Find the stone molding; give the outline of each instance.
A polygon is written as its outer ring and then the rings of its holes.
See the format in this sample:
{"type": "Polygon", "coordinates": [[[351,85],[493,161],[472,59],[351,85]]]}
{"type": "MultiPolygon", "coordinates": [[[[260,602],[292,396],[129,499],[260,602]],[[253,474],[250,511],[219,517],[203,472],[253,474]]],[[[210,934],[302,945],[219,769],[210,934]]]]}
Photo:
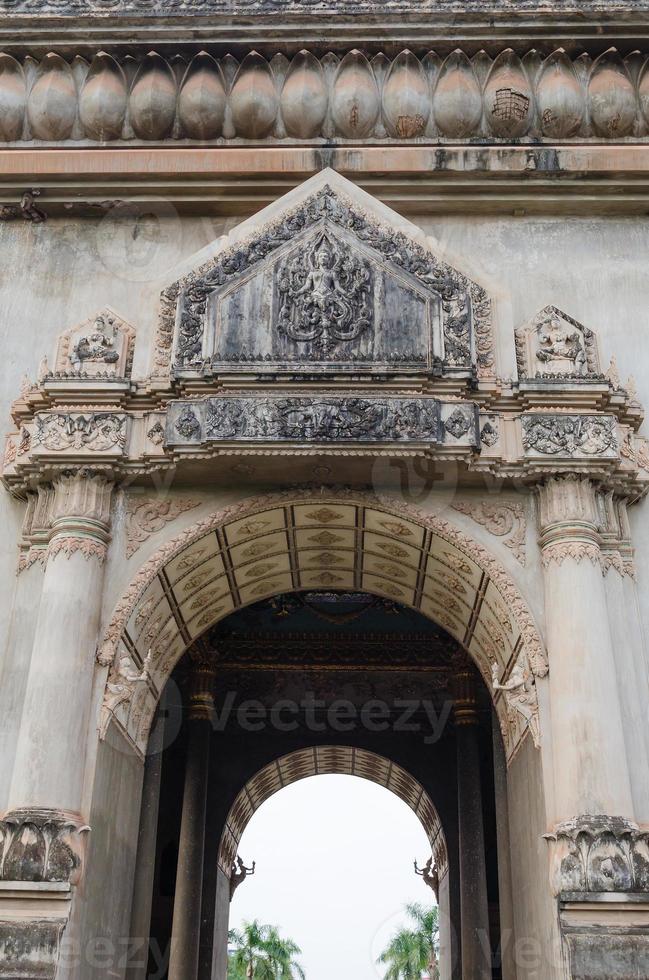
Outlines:
{"type": "Polygon", "coordinates": [[[77,816],[60,811],[35,808],[25,808],[7,812],[0,821],[0,881],[37,881],[77,883],[82,875],[86,836],[90,830],[89,826],[83,824],[77,816]]]}
{"type": "Polygon", "coordinates": [[[550,843],[551,857],[550,881],[553,894],[572,893],[604,893],[608,892],[649,894],[649,831],[639,829],[637,825],[623,818],[604,816],[580,816],[557,826],[552,832],[543,836],[550,843]]]}
{"type": "Polygon", "coordinates": [[[101,565],[105,562],[107,554],[107,545],[93,538],[78,536],[67,536],[58,534],[50,542],[47,553],[48,559],[54,559],[61,555],[67,559],[78,553],[88,560],[95,557],[101,565]]]}
{"type": "Polygon", "coordinates": [[[519,502],[505,501],[481,501],[454,501],[451,506],[455,510],[467,516],[485,528],[492,535],[503,538],[503,542],[512,552],[517,561],[525,567],[526,561],[526,540],[527,522],[524,504],[519,502]]]}
{"type": "MultiPolygon", "coordinates": [[[[494,142],[515,140],[647,140],[649,133],[649,85],[644,68],[646,56],[622,58],[616,49],[572,58],[560,47],[544,59],[534,49],[520,55],[508,48],[493,58],[484,51],[470,57],[459,49],[443,57],[432,51],[419,57],[405,49],[391,59],[354,49],[341,56],[325,51],[300,51],[289,60],[282,52],[266,57],[252,50],[240,62],[231,54],[215,56],[203,49],[187,62],[184,53],[168,60],[147,46],[135,60],[121,61],[101,50],[91,60],[50,52],[39,60],[0,53],[0,102],[10,94],[12,111],[2,118],[0,141],[11,143],[145,142],[182,139],[199,142],[264,140],[277,141],[381,140],[401,143],[424,138],[437,140],[480,139],[494,142]]],[[[58,14],[64,11],[50,0],[12,0],[13,12],[28,2],[31,11],[50,2],[58,14]]],[[[91,0],[66,0],[70,9],[87,9],[91,0]]],[[[193,0],[182,12],[197,13],[201,0],[193,0]]],[[[218,0],[203,0],[213,10],[218,0]]]]}
{"type": "Polygon", "coordinates": [[[126,508],[127,515],[126,524],[126,557],[131,558],[148,539],[152,535],[159,532],[168,524],[172,522],[180,515],[198,506],[200,501],[188,498],[164,497],[133,497],[129,495],[127,499],[126,508]]]}

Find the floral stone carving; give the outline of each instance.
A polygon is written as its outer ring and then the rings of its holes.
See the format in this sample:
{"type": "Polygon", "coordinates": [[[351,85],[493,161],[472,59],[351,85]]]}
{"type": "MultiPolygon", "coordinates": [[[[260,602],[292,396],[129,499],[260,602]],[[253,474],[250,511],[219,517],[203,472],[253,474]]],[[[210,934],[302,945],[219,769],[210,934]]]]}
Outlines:
{"type": "Polygon", "coordinates": [[[493,502],[481,501],[455,501],[452,505],[453,509],[468,516],[482,526],[493,535],[504,538],[503,542],[512,552],[521,565],[526,565],[526,553],[525,540],[527,524],[523,504],[518,502],[504,501],[493,502]]]}
{"type": "Polygon", "coordinates": [[[545,835],[552,847],[551,870],[551,884],[554,894],[571,893],[633,892],[649,893],[649,834],[624,818],[603,816],[581,816],[558,826],[553,833],[545,835]]]}
{"type": "Polygon", "coordinates": [[[198,506],[199,501],[182,498],[171,498],[135,497],[129,496],[127,503],[127,519],[126,532],[127,536],[126,553],[127,558],[132,557],[145,541],[153,534],[161,530],[181,514],[198,506]]]}
{"type": "Polygon", "coordinates": [[[69,882],[74,885],[81,877],[85,835],[91,828],[81,824],[71,816],[60,811],[35,809],[11,811],[0,822],[0,880],[11,881],[30,881],[69,882]]]}

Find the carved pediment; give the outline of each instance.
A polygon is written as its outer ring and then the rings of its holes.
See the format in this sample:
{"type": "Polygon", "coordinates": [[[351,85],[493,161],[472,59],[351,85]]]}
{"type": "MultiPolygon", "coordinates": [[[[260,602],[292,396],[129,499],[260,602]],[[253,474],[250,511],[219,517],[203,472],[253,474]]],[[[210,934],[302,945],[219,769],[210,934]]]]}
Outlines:
{"type": "Polygon", "coordinates": [[[551,380],[558,379],[577,380],[602,380],[597,341],[594,332],[554,306],[547,306],[536,315],[531,322],[516,331],[516,342],[519,379],[551,380]]]}
{"type": "Polygon", "coordinates": [[[106,307],[93,317],[66,331],[59,338],[54,373],[62,375],[79,375],[91,377],[112,377],[125,378],[130,376],[132,364],[135,335],[135,329],[110,309],[106,307]]]}
{"type": "Polygon", "coordinates": [[[483,289],[432,254],[421,232],[394,214],[393,224],[386,220],[389,211],[333,172],[315,181],[314,191],[291,205],[281,201],[255,219],[253,233],[219,250],[210,261],[171,286],[163,295],[161,337],[173,337],[173,364],[176,374],[286,374],[383,372],[429,374],[492,373],[491,302],[483,289]]]}

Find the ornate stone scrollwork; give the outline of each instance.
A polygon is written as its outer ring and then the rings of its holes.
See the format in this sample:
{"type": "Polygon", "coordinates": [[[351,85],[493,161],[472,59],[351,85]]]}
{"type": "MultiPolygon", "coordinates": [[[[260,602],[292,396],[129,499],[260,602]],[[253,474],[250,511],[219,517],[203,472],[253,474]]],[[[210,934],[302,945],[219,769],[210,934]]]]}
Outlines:
{"type": "Polygon", "coordinates": [[[197,506],[199,501],[190,499],[169,497],[156,498],[150,497],[137,497],[129,496],[127,502],[126,549],[126,558],[132,557],[145,541],[153,534],[161,530],[180,515],[197,506]]]}
{"type": "Polygon", "coordinates": [[[0,821],[0,881],[65,882],[76,884],[81,876],[82,870],[85,836],[91,829],[68,814],[59,811],[33,808],[9,812],[0,821]]]}
{"type": "Polygon", "coordinates": [[[122,452],[126,446],[127,420],[126,415],[107,412],[89,414],[67,413],[39,414],[36,418],[36,424],[33,440],[34,451],[42,450],[54,452],[76,451],[85,450],[101,453],[111,451],[122,452]]]}
{"type": "Polygon", "coordinates": [[[525,509],[522,503],[509,501],[481,501],[454,501],[452,505],[453,509],[468,516],[496,536],[504,539],[503,543],[510,549],[520,564],[524,566],[526,562],[526,550],[525,541],[527,526],[525,509]]]}
{"type": "Polygon", "coordinates": [[[649,892],[649,832],[639,830],[638,826],[622,818],[602,816],[581,816],[560,825],[550,834],[545,835],[551,846],[551,886],[555,895],[564,893],[649,892]]]}

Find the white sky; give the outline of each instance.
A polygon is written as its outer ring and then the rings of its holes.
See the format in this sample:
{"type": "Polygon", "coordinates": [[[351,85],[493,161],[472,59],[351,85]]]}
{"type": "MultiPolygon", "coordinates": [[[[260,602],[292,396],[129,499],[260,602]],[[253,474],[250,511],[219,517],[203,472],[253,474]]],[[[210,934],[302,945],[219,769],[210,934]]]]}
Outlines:
{"type": "Polygon", "coordinates": [[[383,975],[375,960],[404,919],[402,912],[405,902],[432,903],[433,894],[414,873],[413,861],[416,857],[421,865],[431,854],[424,830],[411,809],[390,791],[356,776],[318,775],[286,787],[263,804],[244,832],[238,851],[248,866],[255,859],[258,871],[238,888],[231,906],[230,927],[255,918],[278,927],[304,950],[300,959],[308,980],[375,980],[383,975]]]}

